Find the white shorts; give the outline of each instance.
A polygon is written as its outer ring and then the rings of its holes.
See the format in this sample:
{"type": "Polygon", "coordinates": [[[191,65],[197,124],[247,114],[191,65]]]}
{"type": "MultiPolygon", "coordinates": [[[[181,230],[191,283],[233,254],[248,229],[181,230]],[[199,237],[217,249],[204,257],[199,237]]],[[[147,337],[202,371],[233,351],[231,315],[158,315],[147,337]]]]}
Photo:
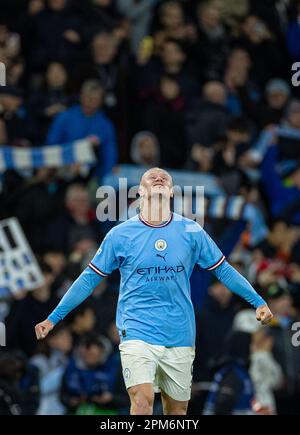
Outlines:
{"type": "Polygon", "coordinates": [[[163,391],[174,400],[183,401],[187,401],[191,398],[192,368],[195,355],[195,347],[167,347],[149,344],[141,340],[129,340],[123,342],[119,345],[124,379],[125,383],[127,389],[133,386],[146,383],[153,384],[155,392],[163,391]]]}

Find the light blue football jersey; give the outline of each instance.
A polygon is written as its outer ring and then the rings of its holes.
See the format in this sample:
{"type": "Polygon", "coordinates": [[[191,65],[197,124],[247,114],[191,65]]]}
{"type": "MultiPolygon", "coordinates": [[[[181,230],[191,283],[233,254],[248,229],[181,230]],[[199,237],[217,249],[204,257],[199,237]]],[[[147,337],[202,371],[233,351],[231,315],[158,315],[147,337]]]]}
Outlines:
{"type": "Polygon", "coordinates": [[[195,222],[172,212],[168,221],[158,226],[154,226],[147,223],[138,215],[115,227],[107,234],[95,256],[89,266],[92,270],[102,276],[106,276],[116,269],[120,270],[121,277],[120,290],[117,311],[117,327],[122,340],[139,339],[151,344],[166,346],[195,346],[195,316],[191,299],[190,278],[193,269],[196,264],[205,269],[212,270],[219,266],[225,259],[224,255],[206,232],[195,222]]]}

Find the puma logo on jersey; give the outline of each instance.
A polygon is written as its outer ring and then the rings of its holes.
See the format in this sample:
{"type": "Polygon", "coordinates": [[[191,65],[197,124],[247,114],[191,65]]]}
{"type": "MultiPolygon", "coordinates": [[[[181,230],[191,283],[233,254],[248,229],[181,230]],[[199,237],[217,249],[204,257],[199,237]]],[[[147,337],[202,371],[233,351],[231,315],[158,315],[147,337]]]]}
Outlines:
{"type": "Polygon", "coordinates": [[[156,256],[162,258],[165,262],[166,260],[166,258],[165,258],[167,254],[166,252],[164,255],[160,254],[157,253],[156,256]]]}

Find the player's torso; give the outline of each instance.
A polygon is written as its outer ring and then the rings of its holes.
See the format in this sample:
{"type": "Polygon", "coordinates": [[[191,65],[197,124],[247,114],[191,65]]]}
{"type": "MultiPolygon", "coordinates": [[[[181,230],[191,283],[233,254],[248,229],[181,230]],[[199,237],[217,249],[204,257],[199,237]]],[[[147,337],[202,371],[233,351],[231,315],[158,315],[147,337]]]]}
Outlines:
{"type": "Polygon", "coordinates": [[[189,280],[194,264],[195,251],[191,242],[191,234],[185,231],[184,223],[174,220],[160,228],[152,228],[137,220],[128,223],[124,228],[120,228],[117,239],[123,243],[117,247],[121,255],[119,259],[119,267],[121,274],[120,293],[117,314],[117,325],[120,332],[125,334],[122,339],[141,339],[149,343],[176,346],[192,346],[195,339],[195,324],[193,307],[190,295],[190,284],[189,280]]]}
{"type": "Polygon", "coordinates": [[[122,279],[122,286],[133,287],[136,291],[142,288],[144,292],[148,289],[152,289],[152,293],[159,290],[163,291],[171,288],[176,290],[176,287],[189,287],[189,280],[194,264],[194,252],[190,234],[186,232],[183,223],[172,220],[168,225],[161,227],[151,227],[139,221],[132,222],[132,224],[126,228],[127,237],[124,241],[122,260],[120,267],[122,279]]]}

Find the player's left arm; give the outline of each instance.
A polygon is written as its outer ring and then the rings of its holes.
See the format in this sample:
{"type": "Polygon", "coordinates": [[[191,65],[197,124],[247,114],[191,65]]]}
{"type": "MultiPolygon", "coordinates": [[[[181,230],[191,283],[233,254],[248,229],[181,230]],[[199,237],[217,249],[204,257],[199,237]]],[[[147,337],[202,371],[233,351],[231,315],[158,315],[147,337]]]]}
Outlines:
{"type": "Polygon", "coordinates": [[[248,281],[234,268],[227,262],[225,257],[216,244],[211,238],[201,227],[195,235],[198,249],[199,249],[199,256],[197,262],[202,268],[213,272],[220,282],[222,282],[229,290],[243,298],[255,308],[257,320],[261,321],[262,324],[266,324],[271,320],[273,316],[265,300],[259,295],[248,281]]]}
{"type": "Polygon", "coordinates": [[[268,324],[273,317],[273,315],[264,299],[258,294],[246,278],[245,278],[233,267],[225,260],[224,260],[220,266],[216,267],[213,271],[215,275],[229,290],[243,298],[255,308],[256,308],[256,314],[257,320],[261,321],[262,324],[268,324]]]}

